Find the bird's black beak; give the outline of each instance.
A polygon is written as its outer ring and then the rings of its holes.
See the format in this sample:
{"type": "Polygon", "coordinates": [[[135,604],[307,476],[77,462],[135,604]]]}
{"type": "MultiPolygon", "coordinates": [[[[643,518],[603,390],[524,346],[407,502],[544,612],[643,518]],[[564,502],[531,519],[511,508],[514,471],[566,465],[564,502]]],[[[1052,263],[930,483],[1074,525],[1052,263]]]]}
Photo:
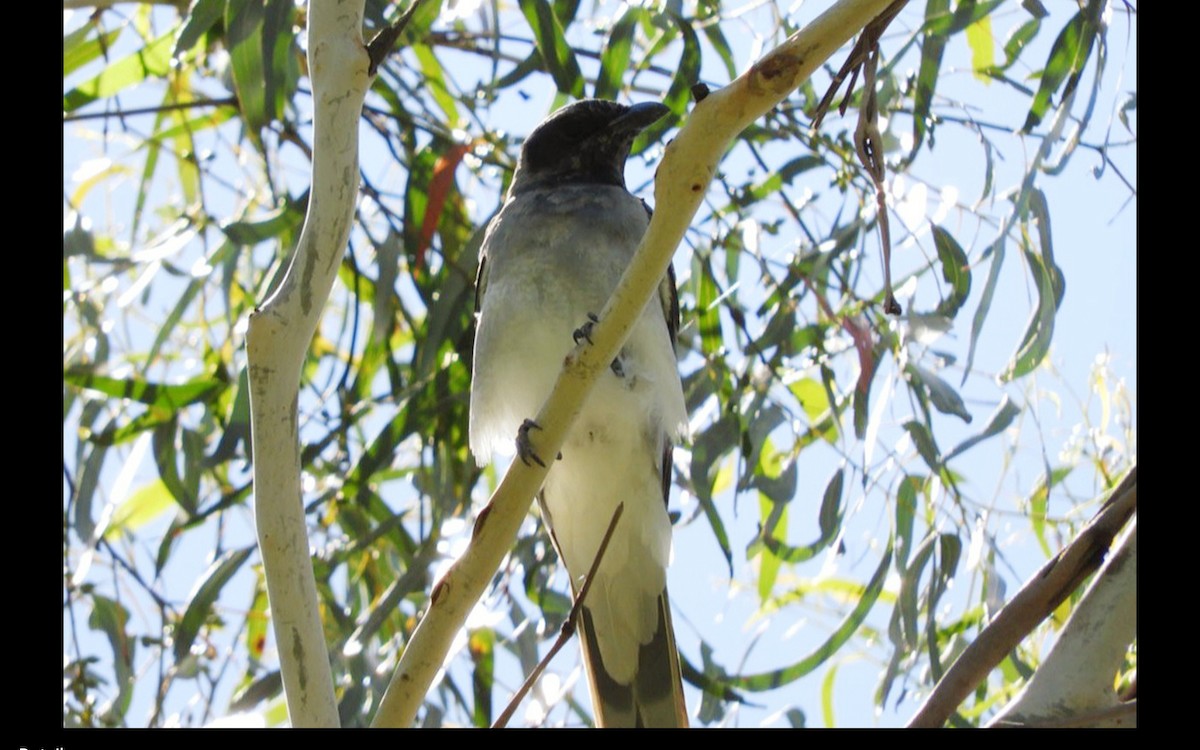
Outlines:
{"type": "Polygon", "coordinates": [[[644,102],[630,106],[628,111],[610,123],[610,132],[636,135],[672,111],[664,104],[657,102],[644,102]]]}

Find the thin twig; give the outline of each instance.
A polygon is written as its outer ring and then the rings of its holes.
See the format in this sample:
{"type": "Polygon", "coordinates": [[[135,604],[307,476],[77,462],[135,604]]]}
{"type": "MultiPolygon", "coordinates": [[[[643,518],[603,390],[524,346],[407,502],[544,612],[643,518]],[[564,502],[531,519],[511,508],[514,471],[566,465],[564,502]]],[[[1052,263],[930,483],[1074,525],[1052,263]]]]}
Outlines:
{"type": "Polygon", "coordinates": [[[561,627],[559,635],[546,655],[531,672],[500,715],[493,724],[491,728],[502,728],[506,726],[513,713],[556,654],[575,633],[581,608],[619,520],[623,512],[624,502],[618,504],[587,575],[576,596],[568,617],[561,627]]]}
{"type": "Polygon", "coordinates": [[[374,76],[379,66],[391,52],[398,38],[408,25],[416,11],[420,6],[423,0],[413,0],[412,4],[393,22],[379,32],[367,45],[368,56],[370,60],[369,75],[374,76]]]}
{"type": "Polygon", "coordinates": [[[219,99],[203,99],[122,110],[77,114],[63,115],[63,122],[68,122],[115,117],[120,118],[138,115],[153,114],[190,108],[212,106],[217,107],[238,105],[236,97],[228,97],[219,99]]]}

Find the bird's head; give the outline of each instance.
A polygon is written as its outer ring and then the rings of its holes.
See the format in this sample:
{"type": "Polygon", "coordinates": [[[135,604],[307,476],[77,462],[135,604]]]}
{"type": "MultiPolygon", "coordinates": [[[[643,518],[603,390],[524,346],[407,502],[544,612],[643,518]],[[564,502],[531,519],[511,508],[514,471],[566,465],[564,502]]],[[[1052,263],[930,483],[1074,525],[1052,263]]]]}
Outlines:
{"type": "Polygon", "coordinates": [[[624,167],[633,141],[640,132],[668,113],[669,109],[661,103],[649,102],[627,106],[611,101],[588,99],[573,103],[552,114],[535,128],[523,145],[509,195],[513,196],[531,189],[569,183],[595,183],[624,187],[624,167]]]}

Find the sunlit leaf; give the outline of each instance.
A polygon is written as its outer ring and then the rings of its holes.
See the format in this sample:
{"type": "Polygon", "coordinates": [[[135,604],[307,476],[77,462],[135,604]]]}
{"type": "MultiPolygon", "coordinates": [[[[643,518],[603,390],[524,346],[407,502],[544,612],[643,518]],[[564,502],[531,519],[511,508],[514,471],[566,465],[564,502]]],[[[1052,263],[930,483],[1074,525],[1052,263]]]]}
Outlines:
{"type": "Polygon", "coordinates": [[[173,385],[154,383],[137,377],[115,378],[94,373],[90,367],[78,365],[64,369],[64,381],[71,385],[92,390],[116,398],[124,398],[160,408],[175,410],[191,404],[210,400],[220,394],[229,384],[219,377],[199,377],[182,384],[173,385]]]}
{"type": "Polygon", "coordinates": [[[988,77],[980,73],[993,67],[995,58],[994,51],[994,41],[990,16],[983,16],[969,25],[966,30],[966,38],[972,53],[972,68],[977,79],[985,82],[989,81],[988,77]]]}
{"type": "Polygon", "coordinates": [[[491,628],[481,628],[470,631],[468,638],[468,648],[474,667],[472,674],[472,690],[474,699],[473,712],[473,722],[476,727],[487,728],[492,724],[492,695],[494,679],[495,633],[491,628]]]}
{"type": "Polygon", "coordinates": [[[111,539],[123,533],[133,533],[146,524],[156,519],[173,506],[173,497],[162,480],[153,480],[131,494],[115,510],[105,533],[106,538],[111,539]]]}
{"type": "Polygon", "coordinates": [[[108,65],[94,77],[82,83],[66,93],[63,100],[63,112],[68,113],[96,100],[110,97],[149,78],[165,77],[170,70],[172,35],[168,34],[148,43],[141,49],[108,65]]]}

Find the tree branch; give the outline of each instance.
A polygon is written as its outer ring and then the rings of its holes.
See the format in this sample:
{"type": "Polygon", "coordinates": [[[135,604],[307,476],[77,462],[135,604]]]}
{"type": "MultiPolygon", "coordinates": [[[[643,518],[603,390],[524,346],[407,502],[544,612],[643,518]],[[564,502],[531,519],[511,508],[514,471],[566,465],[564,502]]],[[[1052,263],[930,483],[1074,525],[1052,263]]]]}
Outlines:
{"type": "MultiPolygon", "coordinates": [[[[842,0],[763,58],[731,84],[700,101],[673,142],[667,146],[655,179],[656,210],[636,255],[592,331],[592,344],[579,346],[566,361],[553,391],[534,420],[543,428],[531,436],[536,452],[544,457],[557,455],[597,376],[606,370],[657,287],[699,206],[729,144],[743,130],[803,83],[822,63],[885,8],[892,0],[842,0]]],[[[410,726],[436,672],[441,668],[451,641],[510,548],[548,469],[515,461],[476,521],[471,545],[432,590],[429,609],[412,636],[374,719],[373,726],[410,726]]]]}
{"type": "Polygon", "coordinates": [[[358,122],[370,80],[366,50],[362,38],[364,0],[313,0],[309,6],[309,68],[313,84],[314,114],[314,147],[310,198],[306,219],[289,269],[275,294],[251,315],[246,338],[251,407],[256,524],[289,714],[293,726],[336,727],[339,723],[327,645],[324,636],[301,497],[297,405],[301,368],[347,245],[358,188],[358,122]]]}
{"type": "Polygon", "coordinates": [[[1137,470],[1133,467],[1097,514],[1072,543],[1047,563],[997,615],[947,671],[908,725],[914,728],[940,728],[957,707],[1000,661],[1094,571],[1100,566],[1115,537],[1136,509],[1137,495],[1137,470]]]}
{"type": "Polygon", "coordinates": [[[1130,714],[1121,712],[1126,708],[1116,694],[1114,680],[1137,633],[1137,532],[1136,518],[1063,627],[1050,651],[1019,695],[991,722],[988,726],[1049,726],[1053,724],[1103,727],[1136,726],[1136,709],[1130,714]]]}

